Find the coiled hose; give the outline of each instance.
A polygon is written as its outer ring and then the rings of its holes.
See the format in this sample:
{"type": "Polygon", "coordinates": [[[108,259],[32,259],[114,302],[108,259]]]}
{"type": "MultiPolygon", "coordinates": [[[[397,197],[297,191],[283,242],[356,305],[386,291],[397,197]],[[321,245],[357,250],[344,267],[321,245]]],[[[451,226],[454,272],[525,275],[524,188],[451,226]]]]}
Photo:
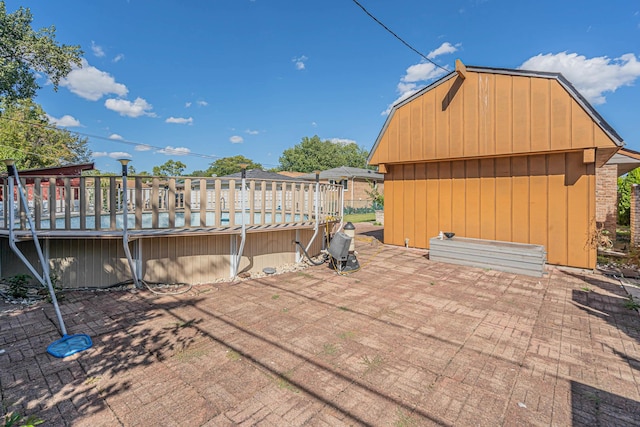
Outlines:
{"type": "Polygon", "coordinates": [[[294,241],[294,243],[298,245],[301,249],[308,260],[311,264],[318,266],[323,264],[327,261],[328,257],[325,253],[325,255],[321,261],[314,261],[309,255],[302,244],[298,241],[294,241]]]}

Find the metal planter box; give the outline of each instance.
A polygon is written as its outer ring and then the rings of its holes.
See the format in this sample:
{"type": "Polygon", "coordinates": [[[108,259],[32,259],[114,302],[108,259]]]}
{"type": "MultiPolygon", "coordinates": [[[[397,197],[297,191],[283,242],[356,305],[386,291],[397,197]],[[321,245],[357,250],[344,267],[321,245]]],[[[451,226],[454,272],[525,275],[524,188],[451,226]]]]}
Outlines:
{"type": "Polygon", "coordinates": [[[544,246],[539,245],[458,237],[454,237],[450,239],[434,237],[430,239],[429,259],[434,261],[489,269],[538,277],[542,277],[545,272],[546,254],[544,246]]]}

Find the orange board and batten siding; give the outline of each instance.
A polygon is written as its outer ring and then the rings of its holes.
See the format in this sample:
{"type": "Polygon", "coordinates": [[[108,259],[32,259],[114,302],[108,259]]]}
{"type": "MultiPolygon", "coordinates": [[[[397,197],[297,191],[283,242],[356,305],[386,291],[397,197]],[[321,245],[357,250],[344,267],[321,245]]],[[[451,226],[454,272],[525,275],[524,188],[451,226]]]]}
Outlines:
{"type": "Polygon", "coordinates": [[[595,165],[582,163],[582,153],[558,153],[544,155],[397,165],[390,165],[385,178],[385,243],[403,246],[408,238],[410,246],[428,248],[428,238],[437,236],[440,231],[453,231],[457,236],[544,245],[547,251],[548,263],[592,268],[596,250],[589,244],[591,224],[595,215],[595,165]]]}
{"type": "Polygon", "coordinates": [[[596,251],[590,242],[595,226],[595,170],[620,148],[623,141],[563,77],[552,74],[467,67],[464,72],[452,73],[392,109],[391,113],[370,155],[369,163],[382,165],[385,171],[385,243],[417,247],[428,248],[429,238],[438,235],[439,231],[453,231],[457,236],[544,245],[549,263],[588,268],[595,267],[596,251]]]}

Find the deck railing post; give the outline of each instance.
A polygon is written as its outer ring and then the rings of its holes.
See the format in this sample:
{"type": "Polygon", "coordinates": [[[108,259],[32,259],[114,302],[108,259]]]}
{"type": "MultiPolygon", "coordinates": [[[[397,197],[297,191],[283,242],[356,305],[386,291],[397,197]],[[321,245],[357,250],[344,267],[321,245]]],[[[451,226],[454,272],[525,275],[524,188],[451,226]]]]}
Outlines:
{"type": "Polygon", "coordinates": [[[180,199],[182,203],[184,223],[184,227],[187,228],[191,227],[191,208],[192,186],[192,180],[188,178],[184,180],[184,190],[181,195],[180,199]]]}

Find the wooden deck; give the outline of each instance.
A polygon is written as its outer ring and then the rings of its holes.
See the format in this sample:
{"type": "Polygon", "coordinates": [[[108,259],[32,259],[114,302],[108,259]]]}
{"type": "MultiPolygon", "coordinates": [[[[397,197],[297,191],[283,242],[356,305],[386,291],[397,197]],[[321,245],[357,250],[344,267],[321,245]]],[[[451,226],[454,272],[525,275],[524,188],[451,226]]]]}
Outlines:
{"type": "Polygon", "coordinates": [[[131,279],[132,275],[124,249],[124,218],[127,218],[127,244],[138,277],[150,282],[177,283],[208,283],[244,272],[258,272],[267,267],[277,267],[298,262],[302,259],[301,249],[293,242],[299,241],[313,257],[322,250],[323,231],[342,219],[342,186],[292,181],[247,181],[243,192],[241,180],[225,180],[214,178],[188,178],[130,177],[127,182],[125,199],[122,177],[21,177],[21,184],[26,189],[28,209],[22,204],[17,192],[13,194],[13,213],[10,208],[7,178],[1,178],[0,231],[0,276],[5,277],[29,272],[8,245],[11,233],[28,260],[41,271],[27,218],[31,215],[49,268],[65,288],[92,287],[106,287],[131,279]],[[243,227],[246,234],[238,272],[232,268],[240,250],[243,227]],[[11,213],[14,220],[14,229],[10,231],[8,226],[11,213]]]}

